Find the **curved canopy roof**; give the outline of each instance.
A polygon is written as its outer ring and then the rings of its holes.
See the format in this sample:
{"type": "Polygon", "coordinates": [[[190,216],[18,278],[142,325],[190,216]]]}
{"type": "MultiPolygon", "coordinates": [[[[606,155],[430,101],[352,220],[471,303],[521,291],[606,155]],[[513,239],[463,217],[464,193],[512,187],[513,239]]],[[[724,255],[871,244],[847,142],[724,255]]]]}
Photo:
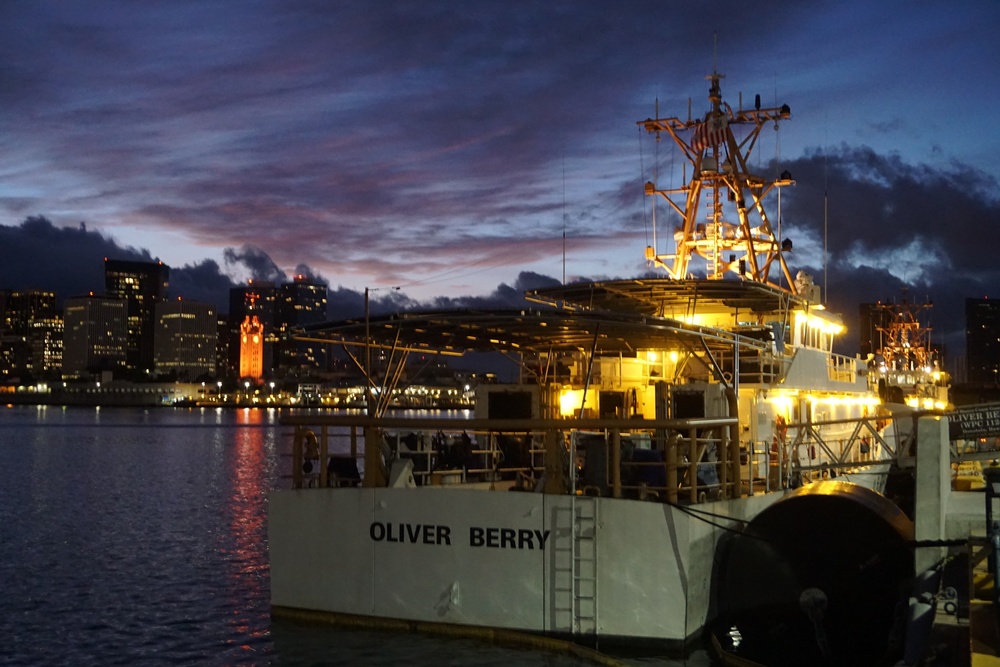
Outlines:
{"type": "Polygon", "coordinates": [[[680,317],[698,312],[729,312],[736,311],[752,314],[780,313],[791,307],[804,307],[805,300],[787,291],[762,283],[746,280],[675,280],[664,278],[585,282],[529,291],[525,297],[530,301],[575,309],[638,313],[663,317],[680,317]]]}
{"type": "Polygon", "coordinates": [[[630,354],[640,349],[664,349],[677,346],[701,346],[702,339],[709,348],[731,351],[734,344],[756,349],[764,347],[763,342],[720,330],[686,324],[677,320],[627,312],[572,311],[563,309],[452,309],[448,310],[416,311],[359,319],[309,325],[297,331],[295,338],[362,347],[369,335],[374,346],[416,352],[451,354],[459,355],[468,352],[509,352],[522,353],[592,351],[599,353],[630,354]]]}

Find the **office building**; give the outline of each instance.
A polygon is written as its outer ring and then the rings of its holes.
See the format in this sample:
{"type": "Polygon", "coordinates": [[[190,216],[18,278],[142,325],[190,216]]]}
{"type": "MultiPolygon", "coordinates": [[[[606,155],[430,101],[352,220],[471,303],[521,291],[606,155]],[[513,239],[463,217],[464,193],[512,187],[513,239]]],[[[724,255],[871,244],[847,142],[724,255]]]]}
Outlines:
{"type": "Polygon", "coordinates": [[[1,290],[0,295],[0,380],[5,381],[43,380],[58,377],[61,367],[63,332],[62,314],[56,309],[56,296],[54,292],[39,290],[1,290]]]}
{"type": "Polygon", "coordinates": [[[217,315],[214,306],[189,300],[176,299],[157,303],[154,309],[154,317],[156,324],[154,338],[154,365],[156,374],[180,381],[193,381],[215,376],[216,357],[217,315]]]}
{"type": "Polygon", "coordinates": [[[64,309],[64,331],[62,365],[62,376],[69,378],[101,377],[108,372],[114,375],[122,374],[126,369],[128,332],[127,319],[127,304],[124,300],[90,295],[67,299],[64,309]]]}
{"type": "Polygon", "coordinates": [[[154,367],[154,353],[155,305],[166,298],[170,268],[161,262],[152,262],[113,260],[105,258],[105,288],[108,297],[124,300],[127,310],[127,349],[126,368],[133,379],[146,379],[152,375],[154,367]]]}
{"type": "Polygon", "coordinates": [[[1000,384],[1000,300],[984,298],[967,298],[966,303],[966,347],[967,379],[968,383],[985,384],[1000,384]]]}
{"type": "Polygon", "coordinates": [[[301,373],[325,369],[327,364],[326,346],[320,343],[294,340],[292,336],[294,330],[305,325],[327,321],[327,285],[310,280],[304,275],[296,275],[292,281],[282,285],[278,293],[276,324],[278,331],[279,343],[277,359],[277,370],[283,375],[297,372],[301,373]]]}

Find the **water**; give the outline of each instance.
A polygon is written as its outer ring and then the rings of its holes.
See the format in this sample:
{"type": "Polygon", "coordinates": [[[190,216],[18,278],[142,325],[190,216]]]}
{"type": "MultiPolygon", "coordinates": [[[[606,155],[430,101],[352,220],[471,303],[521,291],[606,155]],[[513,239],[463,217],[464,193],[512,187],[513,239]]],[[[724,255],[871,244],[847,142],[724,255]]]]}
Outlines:
{"type": "MultiPolygon", "coordinates": [[[[278,447],[283,431],[276,412],[257,410],[0,407],[0,638],[0,663],[12,665],[72,664],[77,665],[310,665],[321,664],[382,665],[542,665],[557,667],[591,664],[568,656],[496,647],[473,641],[349,630],[270,619],[266,524],[268,491],[280,485],[278,447]]],[[[682,661],[654,660],[628,661],[633,664],[682,665],[682,661]]],[[[702,654],[687,664],[708,665],[702,654]]]]}

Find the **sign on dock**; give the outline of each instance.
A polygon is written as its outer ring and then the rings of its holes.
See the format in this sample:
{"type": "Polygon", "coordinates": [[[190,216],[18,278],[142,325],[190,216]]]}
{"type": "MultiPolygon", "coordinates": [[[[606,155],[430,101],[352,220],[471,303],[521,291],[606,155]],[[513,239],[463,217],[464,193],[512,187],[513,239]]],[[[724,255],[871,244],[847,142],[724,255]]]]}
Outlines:
{"type": "Polygon", "coordinates": [[[968,406],[964,406],[949,414],[949,436],[951,440],[969,440],[992,437],[1000,437],[1000,403],[991,403],[968,406]]]}

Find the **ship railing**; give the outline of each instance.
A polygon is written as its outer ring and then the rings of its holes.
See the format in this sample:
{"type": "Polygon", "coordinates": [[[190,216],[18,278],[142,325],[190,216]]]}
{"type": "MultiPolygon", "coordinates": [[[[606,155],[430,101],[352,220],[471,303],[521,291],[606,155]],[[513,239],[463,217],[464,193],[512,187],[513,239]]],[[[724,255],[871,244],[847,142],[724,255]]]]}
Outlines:
{"type": "Polygon", "coordinates": [[[401,463],[412,473],[415,486],[463,485],[467,487],[592,495],[692,503],[739,496],[747,492],[741,471],[739,442],[730,435],[736,432],[736,418],[669,420],[614,419],[534,420],[499,420],[416,418],[370,418],[354,415],[300,415],[283,417],[281,423],[294,426],[287,475],[295,489],[347,486],[379,487],[397,484],[394,468],[401,463]]]}
{"type": "Polygon", "coordinates": [[[916,430],[906,428],[885,428],[895,419],[890,415],[875,415],[867,417],[795,423],[789,424],[785,441],[772,443],[771,449],[784,484],[810,481],[816,478],[893,463],[901,465],[912,464],[913,439],[916,430]]]}
{"type": "Polygon", "coordinates": [[[738,354],[738,366],[736,362],[737,356],[729,352],[717,356],[722,371],[730,377],[737,377],[736,370],[738,370],[738,380],[740,384],[759,384],[772,385],[784,378],[792,359],[787,356],[778,354],[770,349],[763,350],[743,349],[738,354]]]}
{"type": "Polygon", "coordinates": [[[848,383],[854,383],[858,377],[857,366],[857,359],[835,353],[831,353],[828,358],[827,364],[828,378],[832,381],[848,383]]]}

